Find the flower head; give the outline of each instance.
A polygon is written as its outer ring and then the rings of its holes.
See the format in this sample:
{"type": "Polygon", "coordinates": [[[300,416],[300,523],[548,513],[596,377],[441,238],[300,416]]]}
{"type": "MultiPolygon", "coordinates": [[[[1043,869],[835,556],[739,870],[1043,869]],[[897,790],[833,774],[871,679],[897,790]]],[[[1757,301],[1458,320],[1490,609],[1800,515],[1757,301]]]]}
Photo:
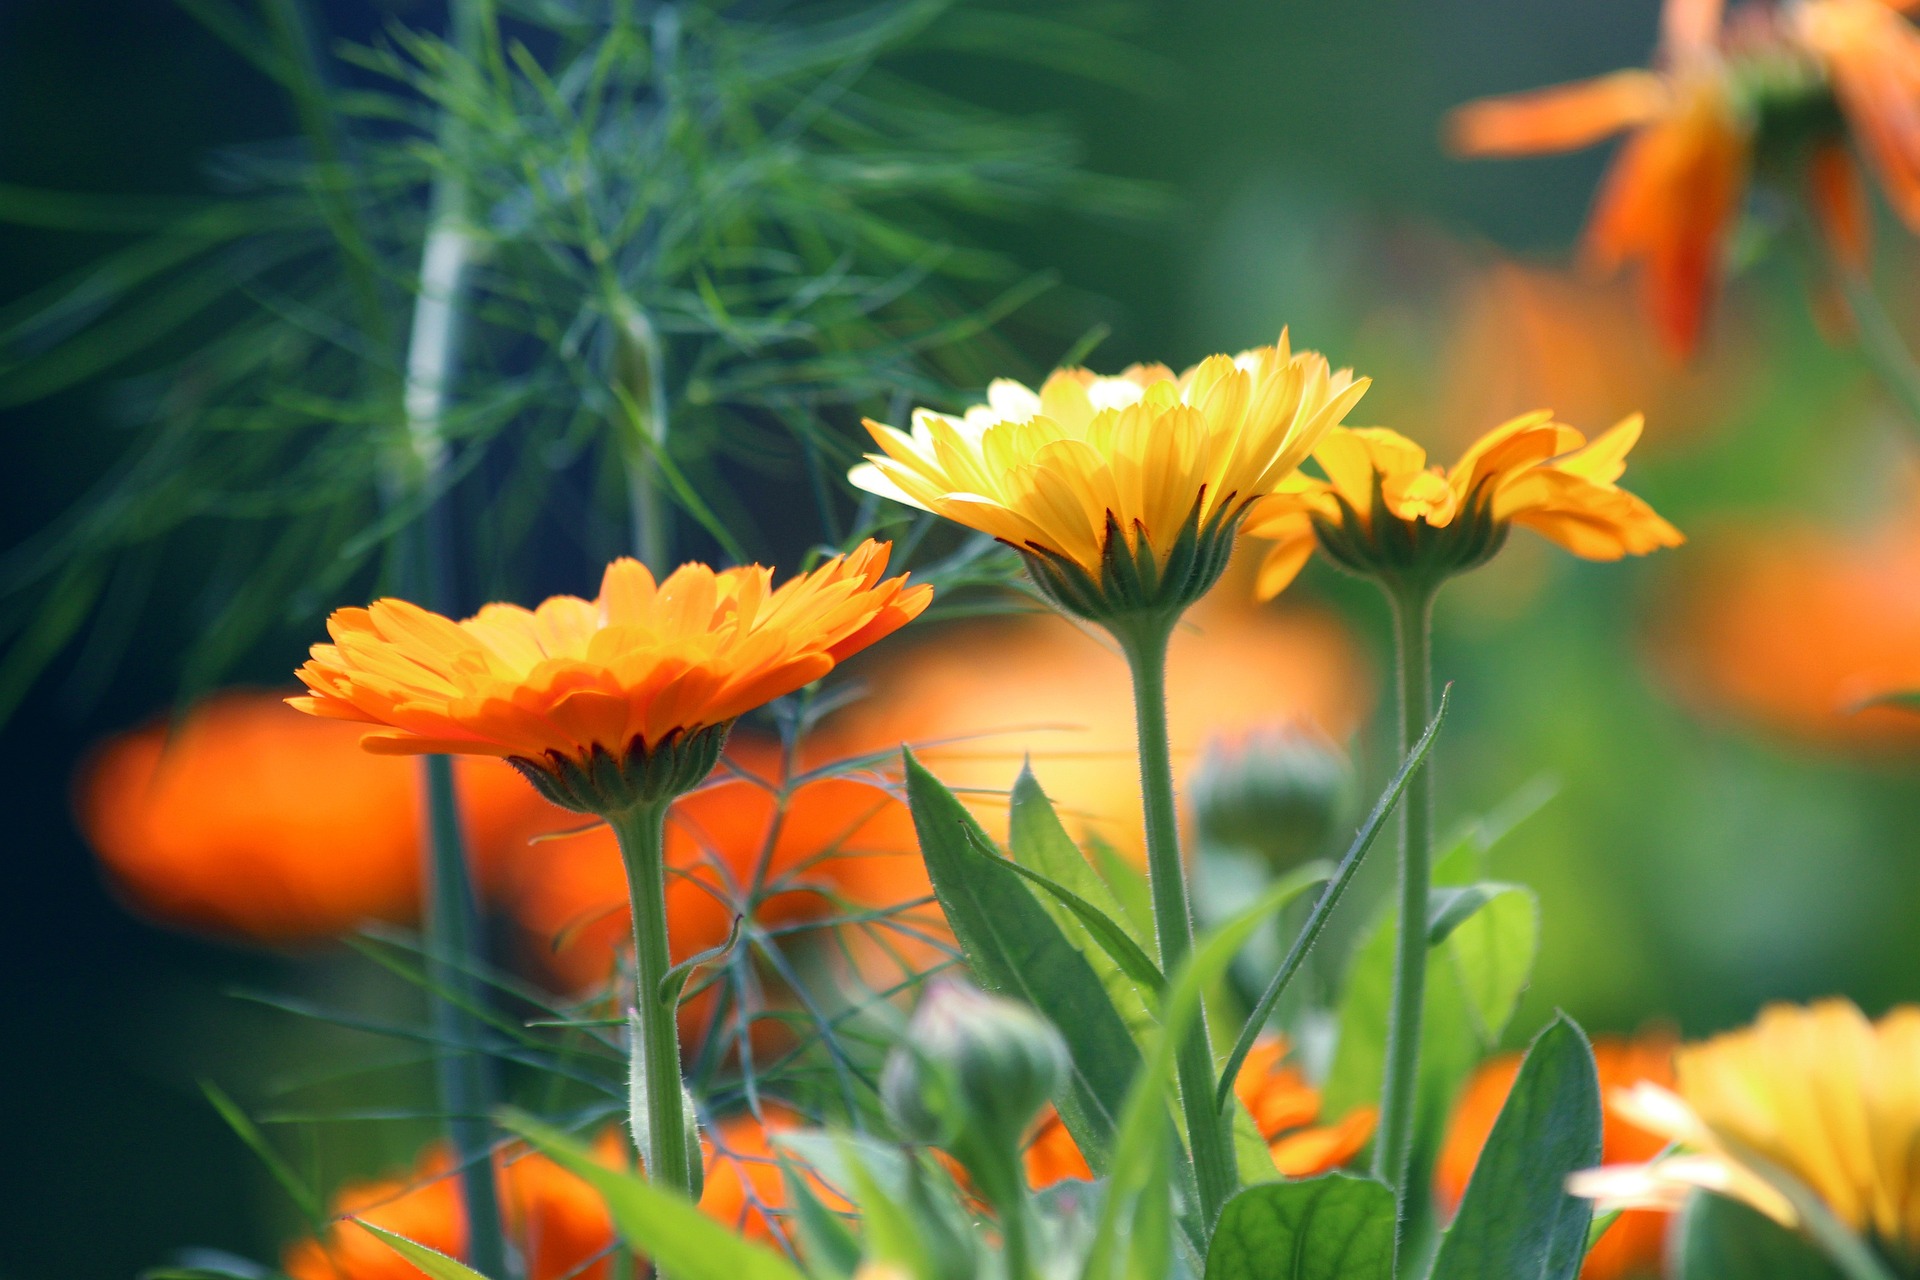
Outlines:
{"type": "Polygon", "coordinates": [[[882,580],[890,546],[870,541],[774,589],[771,570],[755,565],[717,571],[700,564],[685,564],[660,583],[634,559],[618,559],[607,568],[596,600],[557,595],[533,610],[498,603],[459,623],[399,599],[338,611],[328,621],[334,643],[316,646],[299,674],[312,696],[290,700],[311,714],[378,725],[362,742],[374,753],[463,753],[506,757],[559,805],[601,814],[689,790],[712,768],[733,719],[827,674],[837,663],[903,626],[927,606],[931,587],[907,588],[905,576],[882,580]]]}
{"type": "Polygon", "coordinates": [[[1512,525],[1530,528],[1585,559],[1610,560],[1681,543],[1681,534],[1639,498],[1615,485],[1642,427],[1638,416],[1628,418],[1592,441],[1542,410],[1513,419],[1480,438],[1449,471],[1428,465],[1423,448],[1390,430],[1335,428],[1313,453],[1327,478],[1295,477],[1282,491],[1263,501],[1248,520],[1248,533],[1275,541],[1261,570],[1257,591],[1265,599],[1285,589],[1317,547],[1343,567],[1363,576],[1436,580],[1474,568],[1497,552],[1512,525]]]}
{"type": "MultiPolygon", "coordinates": [[[[420,909],[422,787],[414,762],[363,753],[352,725],[300,715],[277,692],[233,690],[200,702],[184,715],[112,736],[90,753],[75,782],[78,823],[118,891],[140,912],[168,925],[261,943],[278,944],[339,936],[370,920],[410,921],[420,909]]],[[[514,850],[561,815],[533,795],[501,761],[463,760],[456,771],[462,816],[483,891],[496,889],[514,850]]]]}
{"type": "MultiPolygon", "coordinates": [[[[1486,1062],[1470,1079],[1456,1103],[1434,1173],[1434,1191],[1444,1213],[1457,1211],[1482,1151],[1521,1067],[1520,1054],[1503,1054],[1486,1062]]],[[[1636,1210],[1624,1214],[1590,1250],[1581,1268],[1581,1280],[1616,1280],[1659,1273],[1668,1218],[1663,1214],[1636,1210]]],[[[1633,1087],[1643,1082],[1669,1087],[1674,1080],[1674,1037],[1666,1031],[1649,1031],[1628,1039],[1597,1037],[1592,1046],[1601,1089],[1607,1091],[1633,1087]]],[[[1662,1150],[1666,1140],[1613,1112],[1604,1117],[1603,1160],[1621,1162],[1650,1159],[1662,1150]]]]}
{"type": "Polygon", "coordinates": [[[1681,1151],[1637,1164],[1607,1166],[1575,1176],[1569,1188],[1609,1206],[1675,1210],[1698,1188],[1740,1199],[1789,1228],[1803,1225],[1791,1198],[1779,1188],[1783,1176],[1800,1182],[1835,1218],[1905,1265],[1920,1261],[1920,1027],[1920,1006],[1903,1006],[1872,1023],[1849,1001],[1835,999],[1806,1006],[1771,1005],[1752,1026],[1678,1050],[1672,1090],[1647,1081],[1612,1093],[1613,1111],[1681,1151]]]}
{"type": "Polygon", "coordinates": [[[1893,205],[1911,229],[1920,230],[1920,36],[1890,0],[1794,0],[1778,4],[1755,1],[1724,15],[1721,0],[1667,0],[1655,69],[1621,71],[1588,81],[1466,105],[1448,121],[1452,147],[1469,156],[1508,156],[1572,150],[1629,132],[1601,189],[1588,230],[1588,252],[1600,267],[1641,263],[1653,312],[1664,339],[1682,355],[1694,350],[1721,271],[1726,241],[1745,197],[1750,172],[1758,170],[1798,182],[1836,255],[1853,266],[1864,260],[1869,219],[1854,153],[1864,154],[1893,205]]]}
{"type": "MultiPolygon", "coordinates": [[[[1283,1038],[1271,1037],[1258,1041],[1246,1058],[1236,1079],[1236,1094],[1270,1148],[1278,1172],[1289,1178],[1308,1177],[1339,1168],[1360,1152],[1372,1136],[1377,1113],[1370,1107],[1357,1108],[1333,1124],[1320,1124],[1320,1094],[1286,1059],[1289,1047],[1283,1038]]],[[[1069,1179],[1092,1180],[1091,1170],[1057,1113],[1048,1111],[1029,1141],[1026,1153],[1027,1177],[1035,1190],[1069,1179]]]]}
{"type": "Polygon", "coordinates": [[[917,408],[911,435],[869,420],[867,426],[881,450],[850,475],[857,486],[985,532],[1020,551],[1042,590],[1067,611],[1099,620],[1123,613],[1178,610],[1202,595],[1222,573],[1241,515],[1294,471],[1323,433],[1342,419],[1369,386],[1314,352],[1293,353],[1284,333],[1276,346],[1210,358],[1177,377],[1165,366],[1135,366],[1112,378],[1077,369],[1058,370],[1036,391],[1006,379],[991,384],[988,402],[955,417],[917,408]]]}

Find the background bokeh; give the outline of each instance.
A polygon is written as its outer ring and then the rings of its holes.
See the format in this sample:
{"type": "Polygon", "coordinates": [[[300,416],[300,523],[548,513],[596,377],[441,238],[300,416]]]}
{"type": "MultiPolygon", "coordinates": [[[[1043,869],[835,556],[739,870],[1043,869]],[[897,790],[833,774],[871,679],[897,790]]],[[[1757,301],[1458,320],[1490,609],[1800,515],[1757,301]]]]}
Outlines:
{"type": "MultiPolygon", "coordinates": [[[[1539,889],[1545,918],[1543,959],[1519,1033],[1559,1005],[1600,1031],[1666,1018],[1690,1034],[1744,1020],[1763,999],[1845,992],[1871,1011],[1920,993],[1918,733],[1830,714],[1854,668],[1920,677],[1920,575],[1911,448],[1790,254],[1774,254],[1735,282],[1701,361],[1681,370],[1657,353],[1628,290],[1594,285],[1564,266],[1604,155],[1474,166],[1447,159],[1435,142],[1439,114],[1461,100],[1638,63],[1653,41],[1654,0],[1162,1],[1140,5],[1131,40],[1149,55],[1124,89],[931,57],[914,72],[998,106],[1071,118],[1096,169],[1162,184],[1175,198],[1167,220],[1151,228],[1045,216],[989,233],[1022,260],[1060,269],[1054,314],[1113,327],[1092,363],[1190,359],[1271,339],[1279,326],[1378,380],[1361,416],[1428,439],[1443,456],[1508,412],[1549,405],[1589,432],[1638,407],[1650,413],[1632,484],[1693,538],[1681,551],[1614,567],[1549,555],[1522,535],[1495,566],[1451,589],[1439,612],[1439,673],[1458,682],[1441,781],[1443,826],[1549,790],[1552,798],[1499,848],[1498,873],[1539,889]]],[[[142,923],[113,901],[72,823],[68,780],[88,743],[165,710],[201,601],[156,581],[135,644],[108,662],[82,648],[59,662],[0,734],[10,845],[0,872],[0,1118],[11,1170],[0,1206],[0,1278],[130,1275],[187,1243],[273,1256],[286,1219],[263,1175],[194,1087],[203,1075],[230,1085],[352,1050],[354,1042],[226,999],[228,987],[351,986],[350,964],[328,953],[291,960],[215,945],[142,923]]],[[[149,0],[5,0],[0,5],[0,182],[105,193],[195,193],[209,148],[291,130],[276,92],[174,6],[149,0]]],[[[0,545],[13,546],[78,500],[122,452],[103,385],[0,414],[8,450],[0,545]]],[[[0,305],[64,274],[104,247],[96,237],[8,226],[0,235],[0,305]]],[[[1380,670],[1382,614],[1370,594],[1315,566],[1293,592],[1345,616],[1380,670]]],[[[363,37],[392,15],[435,22],[433,6],[332,0],[320,7],[334,32],[363,37]]],[[[1886,228],[1881,285],[1898,315],[1913,310],[1912,253],[1886,228]]],[[[292,634],[262,646],[237,676],[280,683],[301,653],[292,634]]],[[[1377,725],[1355,743],[1368,778],[1381,776],[1385,735],[1377,725]]]]}

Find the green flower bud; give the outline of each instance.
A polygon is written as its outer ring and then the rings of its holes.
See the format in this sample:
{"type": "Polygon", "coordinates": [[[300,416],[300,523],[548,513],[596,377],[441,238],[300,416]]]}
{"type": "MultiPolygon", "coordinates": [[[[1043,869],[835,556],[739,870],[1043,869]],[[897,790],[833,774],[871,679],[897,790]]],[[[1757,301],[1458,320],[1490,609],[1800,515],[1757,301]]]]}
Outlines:
{"type": "Polygon", "coordinates": [[[1325,852],[1350,801],[1354,782],[1351,767],[1342,751],[1315,728],[1298,724],[1256,730],[1237,744],[1216,739],[1207,746],[1188,786],[1197,835],[1203,849],[1256,854],[1274,873],[1283,872],[1325,852]]]}
{"type": "Polygon", "coordinates": [[[882,1072],[880,1093],[885,1110],[903,1138],[947,1149],[970,1165],[976,1156],[1016,1152],[1028,1125],[1064,1080],[1068,1067],[1067,1046],[1049,1022],[1023,1004],[986,994],[965,983],[942,980],[933,984],[916,1009],[901,1043],[892,1050],[882,1072]]]}

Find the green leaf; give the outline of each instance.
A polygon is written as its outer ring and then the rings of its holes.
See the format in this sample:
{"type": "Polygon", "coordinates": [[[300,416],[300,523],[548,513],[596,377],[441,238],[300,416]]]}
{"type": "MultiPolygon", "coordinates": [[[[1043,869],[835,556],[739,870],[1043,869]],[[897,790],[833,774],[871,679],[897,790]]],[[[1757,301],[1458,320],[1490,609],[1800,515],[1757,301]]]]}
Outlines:
{"type": "Polygon", "coordinates": [[[374,1235],[434,1280],[489,1280],[484,1275],[447,1255],[368,1222],[356,1219],[356,1224],[374,1235]]]}
{"type": "Polygon", "coordinates": [[[1308,1180],[1265,1184],[1242,1191],[1226,1204],[1208,1252],[1205,1280],[1392,1280],[1396,1213],[1391,1189],[1376,1181],[1336,1172],[1308,1180]]]}
{"type": "Polygon", "coordinates": [[[790,1161],[783,1158],[780,1163],[787,1204],[797,1228],[802,1251],[810,1275],[849,1278],[858,1268],[861,1258],[859,1242],[845,1221],[819,1198],[808,1179],[800,1174],[790,1161]]]}
{"type": "Polygon", "coordinates": [[[1153,937],[1153,921],[1150,885],[1143,869],[1126,858],[1096,832],[1088,832],[1087,843],[1098,873],[1122,909],[1123,916],[1130,922],[1134,936],[1141,941],[1153,937]]]}
{"type": "MultiPolygon", "coordinates": [[[[1127,978],[1158,996],[1164,990],[1164,976],[1126,927],[1074,890],[1048,874],[1025,863],[1021,856],[1020,791],[1016,784],[1014,825],[1011,840],[1013,859],[1004,861],[1007,868],[1046,891],[1053,903],[1040,899],[1062,930],[1091,961],[1095,947],[1127,978]]],[[[995,861],[1003,861],[990,846],[976,846],[976,852],[995,861]]],[[[1121,1004],[1126,992],[1115,993],[1109,982],[1109,994],[1115,998],[1116,1009],[1126,1013],[1121,1004]]],[[[1038,802],[1051,819],[1052,812],[1043,795],[1038,802]]],[[[1023,771],[1021,781],[1030,781],[1030,775],[1023,771]]],[[[1059,838],[1065,839],[1064,830],[1059,830],[1059,838]]],[[[1088,878],[1097,881],[1088,868],[1088,878]]],[[[1078,861],[1077,851],[1071,855],[1078,861]]]]}
{"type": "Polygon", "coordinates": [[[651,1258],[660,1271],[679,1280],[805,1280],[801,1272],[780,1253],[746,1239],[702,1213],[695,1204],[680,1195],[651,1185],[631,1172],[613,1169],[598,1162],[586,1147],[564,1133],[523,1114],[509,1111],[502,1116],[501,1123],[591,1186],[605,1202],[622,1239],[651,1258]]]}
{"type": "Polygon", "coordinates": [[[1677,1280],[1841,1280],[1843,1274],[1808,1241],[1743,1203],[1702,1191],[1691,1196],[1674,1229],[1672,1252],[1677,1265],[1677,1280]]]}
{"type": "Polygon", "coordinates": [[[1535,1039],[1483,1149],[1454,1222],[1441,1240],[1431,1280],[1483,1280],[1495,1276],[1517,1280],[1575,1280],[1585,1256],[1593,1205],[1565,1191],[1566,1177],[1600,1162],[1602,1113],[1596,1067],[1584,1033],[1570,1020],[1560,1015],[1535,1039]]]}
{"type": "Polygon", "coordinates": [[[1457,887],[1435,887],[1429,895],[1428,928],[1428,946],[1437,946],[1446,940],[1459,925],[1463,923],[1496,895],[1519,886],[1495,881],[1483,881],[1457,887]]]}
{"type": "Polygon", "coordinates": [[[1115,1008],[1100,977],[1016,873],[979,857],[977,847],[993,845],[957,798],[907,751],[904,755],[910,805],[921,850],[938,900],[977,980],[988,991],[1024,1001],[1051,1020],[1067,1041],[1072,1064],[1068,1084],[1055,1100],[1063,1120],[1095,1174],[1105,1174],[1121,1110],[1140,1063],[1140,1054],[1124,1019],[1115,1008]]]}

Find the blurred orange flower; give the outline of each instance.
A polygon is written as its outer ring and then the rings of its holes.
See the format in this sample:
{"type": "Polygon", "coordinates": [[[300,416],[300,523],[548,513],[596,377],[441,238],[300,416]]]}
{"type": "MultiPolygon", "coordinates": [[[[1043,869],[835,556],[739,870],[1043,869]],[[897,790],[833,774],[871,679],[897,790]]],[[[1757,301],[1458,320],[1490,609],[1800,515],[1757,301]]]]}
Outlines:
{"type": "Polygon", "coordinates": [[[1865,700],[1920,685],[1920,510],[1917,506],[1862,536],[1850,538],[1815,526],[1777,521],[1725,531],[1707,540],[1702,554],[1677,583],[1654,640],[1655,657],[1676,697],[1700,711],[1731,715],[1793,738],[1836,747],[1905,747],[1920,742],[1920,718],[1886,707],[1855,708],[1865,700]]]}
{"type": "MultiPolygon", "coordinates": [[[[1320,1094],[1296,1069],[1284,1062],[1289,1047],[1281,1037],[1261,1039],[1248,1054],[1236,1079],[1236,1092],[1268,1144],[1278,1172],[1288,1177],[1306,1177],[1338,1168],[1358,1154],[1372,1136],[1377,1114],[1372,1107],[1357,1108],[1333,1125],[1319,1126],[1320,1094]]],[[[1092,1172],[1057,1112],[1048,1108],[1030,1140],[1024,1156],[1029,1184],[1037,1190],[1068,1179],[1091,1180],[1092,1172]]]]}
{"type": "MultiPolygon", "coordinates": [[[[1100,639],[1058,616],[1036,614],[956,623],[924,643],[873,659],[860,673],[871,694],[824,725],[821,739],[870,749],[907,742],[991,824],[997,806],[1004,831],[1004,798],[1026,757],[1071,830],[1090,832],[1136,858],[1144,847],[1132,705],[1127,664],[1100,639]]],[[[1257,609],[1247,601],[1247,564],[1228,571],[1243,586],[1214,592],[1191,610],[1171,643],[1169,705],[1176,777],[1182,786],[1209,739],[1294,720],[1310,721],[1338,741],[1351,736],[1372,709],[1372,673],[1358,644],[1337,616],[1315,608],[1257,609]]]]}
{"type": "MultiPolygon", "coordinates": [[[[676,960],[725,942],[735,916],[757,901],[754,917],[764,927],[835,916],[851,909],[896,907],[931,895],[918,854],[910,814],[891,793],[868,779],[830,774],[796,786],[784,804],[779,800],[787,765],[779,741],[764,734],[735,733],[723,766],[706,785],[678,800],[670,811],[666,845],[668,865],[680,873],[668,878],[668,909],[676,960]]],[[[612,976],[616,956],[632,944],[624,869],[610,828],[603,825],[588,832],[534,845],[521,854],[504,877],[510,887],[503,897],[547,973],[576,991],[612,976]]],[[[830,766],[836,757],[810,744],[796,770],[830,766]]],[[[681,1013],[688,1030],[705,1003],[696,997],[681,1013]]],[[[939,918],[932,907],[922,925],[939,918]]]]}
{"type": "Polygon", "coordinates": [[[1799,171],[1811,206],[1839,260],[1856,267],[1866,258],[1869,217],[1852,148],[1864,153],[1893,205],[1910,227],[1920,231],[1920,35],[1898,13],[1909,5],[1888,0],[1803,0],[1787,5],[1750,3],[1725,16],[1721,0],[1666,0],[1656,70],[1623,70],[1593,80],[1468,104],[1450,117],[1447,136],[1456,151],[1473,156],[1513,156],[1578,149],[1631,130],[1602,187],[1587,232],[1588,255],[1603,268],[1640,262],[1657,326],[1672,350],[1687,355],[1695,348],[1756,157],[1782,160],[1799,171]]]}
{"type": "MultiPolygon", "coordinates": [[[[1519,1071],[1521,1055],[1508,1053],[1487,1061],[1468,1083],[1457,1102],[1434,1173],[1435,1194],[1445,1215],[1451,1216],[1458,1208],[1481,1152],[1519,1071]]],[[[1668,1214],[1636,1210],[1623,1213],[1588,1255],[1581,1271],[1582,1280],[1616,1280],[1659,1273],[1668,1214]]],[[[1592,1043],[1603,1097],[1645,1081],[1668,1087],[1673,1083],[1676,1040],[1670,1032],[1655,1030],[1627,1039],[1600,1037],[1592,1043]]],[[[1608,1164],[1643,1161],[1660,1152],[1666,1139],[1638,1127],[1609,1109],[1604,1120],[1603,1158],[1608,1164]]]]}
{"type": "Polygon", "coordinates": [[[1290,584],[1317,546],[1357,573],[1388,574],[1406,571],[1461,573],[1495,554],[1508,525],[1526,526],[1584,559],[1609,560],[1679,544],[1683,536],[1646,503],[1616,484],[1643,424],[1636,414],[1592,440],[1540,410],[1512,419],[1479,438],[1449,471],[1428,465],[1426,451],[1407,438],[1383,428],[1330,429],[1313,455],[1327,477],[1323,480],[1300,474],[1254,509],[1246,531],[1274,543],[1261,567],[1256,592],[1267,599],[1290,584]]]}
{"type": "MultiPolygon", "coordinates": [[[[97,747],[79,771],[75,795],[79,823],[117,888],[140,910],[160,922],[266,944],[335,937],[370,919],[408,921],[419,909],[423,812],[418,767],[411,762],[371,756],[359,749],[359,729],[298,714],[276,693],[234,691],[212,697],[175,722],[159,722],[109,739],[97,747]]],[[[478,880],[487,888],[528,836],[568,817],[537,798],[509,768],[495,761],[465,760],[456,769],[463,817],[478,880]]]]}
{"type": "MultiPolygon", "coordinates": [[[[465,1212],[449,1154],[435,1145],[406,1176],[347,1184],[330,1205],[336,1218],[321,1240],[303,1239],[285,1249],[282,1266],[290,1280],[420,1280],[421,1273],[378,1238],[352,1224],[363,1220],[454,1257],[464,1259],[468,1245],[465,1212]]],[[[509,1238],[524,1260],[526,1280],[609,1280],[615,1238],[610,1216],[596,1193],[586,1183],[543,1156],[524,1150],[496,1159],[496,1176],[509,1238]]],[[[786,1191],[770,1136],[799,1124],[793,1113],[769,1107],[763,1123],[749,1115],[730,1116],[704,1137],[705,1179],[701,1208],[710,1216],[755,1240],[772,1240],[779,1231],[786,1191]]],[[[629,1151],[619,1130],[609,1129],[594,1143],[595,1156],[609,1167],[629,1167],[629,1151]]],[[[809,1172],[807,1181],[831,1210],[850,1211],[851,1205],[809,1172]]]]}
{"type": "Polygon", "coordinates": [[[327,625],[335,643],[318,645],[299,675],[312,693],[290,701],[311,714],[378,726],[362,743],[378,754],[469,753],[523,760],[533,767],[590,760],[596,752],[619,759],[730,721],[826,674],[839,662],[903,626],[927,606],[931,587],[906,588],[905,576],[882,580],[891,546],[872,541],[773,588],[771,569],[751,565],[716,572],[702,564],[684,564],[658,585],[646,567],[624,557],[608,565],[596,600],[555,595],[533,611],[511,604],[491,604],[459,623],[399,599],[334,612],[327,625]]]}

